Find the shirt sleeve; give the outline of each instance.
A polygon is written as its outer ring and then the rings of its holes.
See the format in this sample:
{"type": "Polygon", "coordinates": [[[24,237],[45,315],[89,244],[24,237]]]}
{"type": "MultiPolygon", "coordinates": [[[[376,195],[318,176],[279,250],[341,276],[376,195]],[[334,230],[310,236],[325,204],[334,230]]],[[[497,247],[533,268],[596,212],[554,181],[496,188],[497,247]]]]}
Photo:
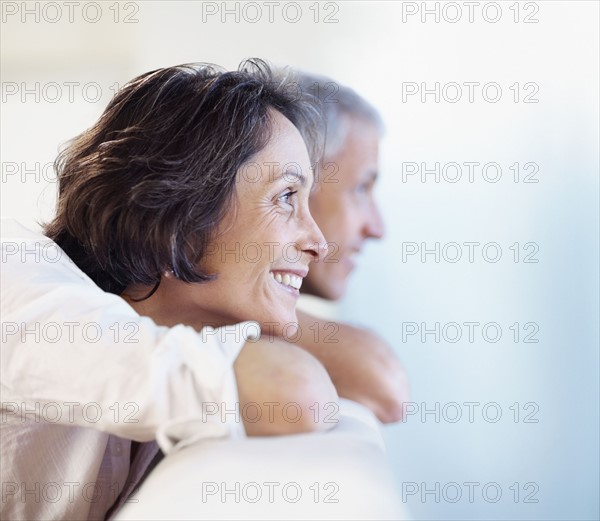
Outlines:
{"type": "Polygon", "coordinates": [[[233,364],[245,342],[260,337],[260,328],[256,322],[245,322],[216,329],[208,327],[199,332],[188,326],[163,327],[140,315],[119,296],[104,292],[73,264],[57,245],[43,236],[24,233],[2,241],[2,290],[1,294],[2,336],[0,384],[2,393],[2,414],[17,414],[24,421],[48,422],[95,428],[118,436],[142,442],[153,440],[161,428],[164,448],[174,445],[183,433],[189,438],[189,425],[193,425],[195,437],[245,436],[240,417],[237,390],[233,364]],[[188,425],[186,433],[177,425],[188,425]]]}

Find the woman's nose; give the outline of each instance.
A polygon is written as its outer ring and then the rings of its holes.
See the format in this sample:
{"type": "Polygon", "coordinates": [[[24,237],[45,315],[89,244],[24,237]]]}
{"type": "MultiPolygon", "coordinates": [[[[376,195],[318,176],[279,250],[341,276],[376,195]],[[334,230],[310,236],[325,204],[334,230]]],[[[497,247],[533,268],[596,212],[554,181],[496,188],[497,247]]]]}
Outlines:
{"type": "Polygon", "coordinates": [[[311,255],[312,261],[316,262],[324,258],[328,250],[328,246],[325,237],[311,215],[309,214],[305,220],[306,232],[305,239],[301,245],[301,249],[311,255]]]}

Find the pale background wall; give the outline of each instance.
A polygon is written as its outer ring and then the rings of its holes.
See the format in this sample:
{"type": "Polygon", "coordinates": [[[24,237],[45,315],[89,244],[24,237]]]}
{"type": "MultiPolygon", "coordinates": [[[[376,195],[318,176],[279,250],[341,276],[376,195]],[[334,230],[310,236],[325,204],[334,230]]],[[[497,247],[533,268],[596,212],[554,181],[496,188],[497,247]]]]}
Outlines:
{"type": "MultiPolygon", "coordinates": [[[[382,149],[382,180],[377,190],[388,229],[386,240],[368,247],[339,313],[347,319],[368,325],[393,343],[409,372],[416,413],[404,423],[385,429],[400,492],[419,491],[404,498],[415,519],[598,519],[598,2],[562,1],[479,3],[468,22],[468,5],[438,3],[439,24],[431,13],[421,22],[421,2],[321,2],[316,24],[314,2],[302,2],[299,22],[287,22],[296,10],[285,1],[274,7],[273,22],[269,24],[267,6],[261,4],[262,20],[256,23],[229,14],[223,24],[218,14],[203,21],[201,2],[138,1],[126,3],[100,2],[100,11],[88,1],[73,7],[73,23],[66,4],[26,3],[34,12],[22,20],[22,2],[2,2],[2,116],[1,121],[2,215],[16,216],[29,225],[51,214],[55,196],[52,172],[43,167],[54,159],[58,145],[93,123],[111,97],[111,87],[150,69],[190,61],[210,61],[233,69],[242,58],[255,56],[325,74],[354,87],[380,108],[389,128],[382,149]],[[456,83],[500,83],[503,97],[496,103],[486,102],[476,87],[472,104],[464,97],[456,103],[413,96],[402,102],[402,82],[456,83]],[[498,162],[503,174],[497,184],[484,181],[479,167],[471,184],[464,166],[461,181],[435,183],[432,175],[403,177],[409,162],[432,165],[498,162]],[[411,322],[431,328],[454,322],[499,323],[503,336],[495,343],[485,340],[479,326],[471,343],[464,325],[461,341],[449,343],[456,330],[448,326],[437,344],[433,336],[401,335],[411,322]],[[447,261],[457,252],[448,245],[438,264],[430,254],[422,263],[418,254],[403,258],[402,250],[422,243],[463,244],[463,258],[455,264],[447,261]],[[470,264],[464,242],[499,243],[503,254],[497,263],[486,262],[479,246],[470,264]],[[514,182],[511,164],[537,163],[536,183],[514,182]],[[522,103],[528,81],[538,85],[537,103],[522,103]],[[521,100],[516,104],[509,86],[519,81],[521,100]],[[473,423],[464,402],[477,402],[473,423]],[[537,244],[536,263],[522,262],[537,244]],[[518,321],[521,336],[516,343],[510,326],[518,321]],[[448,403],[457,401],[464,416],[453,424],[457,409],[448,403]],[[521,256],[518,263],[509,247],[517,241],[521,256]],[[524,335],[535,330],[536,343],[523,343],[524,335]],[[423,408],[435,409],[437,402],[440,414],[419,415],[423,408]],[[478,482],[471,502],[467,482],[478,482]],[[503,497],[492,503],[497,489],[487,483],[497,483],[503,497]],[[447,20],[455,17],[459,6],[463,17],[454,24],[447,20]],[[458,488],[448,483],[458,483],[463,496],[453,503],[458,488]],[[502,16],[495,24],[485,20],[497,17],[496,4],[502,16]],[[499,408],[503,415],[495,424],[491,420],[499,408]],[[37,90],[39,94],[23,95],[24,88],[37,90]],[[420,12],[402,20],[413,7],[420,12]],[[523,422],[529,412],[537,423],[523,422]],[[515,401],[521,414],[515,423],[515,401]],[[523,23],[527,15],[539,23],[523,23]],[[513,21],[518,6],[521,21],[513,21]]],[[[226,6],[254,18],[256,9],[229,2],[226,6]]]]}

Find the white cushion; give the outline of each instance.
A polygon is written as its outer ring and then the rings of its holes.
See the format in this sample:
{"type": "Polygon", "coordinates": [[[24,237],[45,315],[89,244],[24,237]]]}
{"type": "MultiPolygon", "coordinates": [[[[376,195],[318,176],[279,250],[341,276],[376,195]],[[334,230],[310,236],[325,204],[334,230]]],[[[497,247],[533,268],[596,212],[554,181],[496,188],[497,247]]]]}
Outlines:
{"type": "Polygon", "coordinates": [[[116,520],[185,519],[210,520],[270,520],[321,519],[325,520],[406,519],[387,462],[380,424],[369,410],[357,403],[341,399],[338,422],[333,429],[325,432],[272,437],[253,437],[242,439],[201,440],[167,455],[117,516],[116,520]]]}

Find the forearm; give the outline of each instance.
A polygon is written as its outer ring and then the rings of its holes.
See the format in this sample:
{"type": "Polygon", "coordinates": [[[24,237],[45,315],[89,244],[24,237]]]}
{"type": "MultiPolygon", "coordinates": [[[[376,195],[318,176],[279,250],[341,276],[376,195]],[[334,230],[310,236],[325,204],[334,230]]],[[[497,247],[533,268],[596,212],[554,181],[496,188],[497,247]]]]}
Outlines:
{"type": "MultiPolygon", "coordinates": [[[[206,415],[205,403],[218,404],[228,401],[227,408],[231,407],[236,401],[233,365],[238,349],[231,341],[227,345],[220,343],[216,337],[203,339],[201,335],[187,327],[159,328],[147,319],[131,316],[128,323],[137,325],[136,335],[133,342],[119,341],[102,337],[96,342],[49,342],[41,334],[39,342],[22,343],[16,335],[3,345],[2,362],[5,369],[2,375],[3,405],[7,414],[39,421],[50,415],[57,418],[54,422],[71,426],[89,427],[135,441],[152,441],[159,427],[176,419],[206,415]]],[[[224,424],[219,428],[225,436],[236,425],[224,424]]],[[[102,322],[100,327],[106,332],[111,322],[102,322]]]]}
{"type": "Polygon", "coordinates": [[[246,432],[250,436],[287,434],[325,430],[330,428],[335,424],[324,422],[328,411],[327,405],[338,401],[336,390],[326,370],[317,359],[298,347],[277,339],[262,339],[257,342],[247,343],[236,360],[234,367],[236,374],[241,414],[246,432]]]}
{"type": "MultiPolygon", "coordinates": [[[[91,428],[136,441],[151,441],[162,425],[178,419],[205,415],[207,403],[237,402],[233,364],[244,343],[244,334],[253,332],[243,326],[235,339],[216,331],[199,333],[183,325],[170,328],[158,326],[149,318],[141,316],[119,296],[103,292],[73,264],[65,260],[59,263],[29,261],[24,266],[20,257],[13,255],[4,263],[0,307],[3,317],[2,376],[3,417],[38,421],[53,417],[52,423],[91,428]]],[[[228,422],[211,427],[210,435],[228,436],[242,427],[228,422]]],[[[19,240],[32,249],[36,240],[18,236],[14,241],[19,240]]]]}
{"type": "MultiPolygon", "coordinates": [[[[240,359],[236,361],[244,342],[245,333],[252,333],[252,328],[242,327],[237,336],[206,330],[199,333],[183,325],[170,328],[158,326],[148,317],[142,317],[120,297],[102,291],[71,263],[31,262],[22,267],[21,256],[12,255],[3,266],[1,305],[3,317],[2,376],[3,414],[20,419],[33,410],[27,417],[32,418],[46,407],[60,408],[60,424],[89,427],[136,441],[153,440],[158,429],[181,419],[200,418],[199,429],[208,436],[230,436],[244,428],[226,415],[226,421],[220,421],[213,408],[221,405],[229,411],[234,407],[251,402],[298,402],[302,409],[302,417],[295,423],[283,414],[265,425],[258,422],[247,426],[250,433],[260,434],[308,431],[329,427],[309,422],[313,403],[338,400],[328,374],[314,358],[295,346],[280,351],[280,342],[261,347],[251,343],[240,359]],[[252,365],[252,371],[245,371],[243,365],[252,365]],[[243,397],[238,397],[236,387],[243,397]]],[[[32,248],[39,239],[19,236],[15,238],[32,248]]]]}

